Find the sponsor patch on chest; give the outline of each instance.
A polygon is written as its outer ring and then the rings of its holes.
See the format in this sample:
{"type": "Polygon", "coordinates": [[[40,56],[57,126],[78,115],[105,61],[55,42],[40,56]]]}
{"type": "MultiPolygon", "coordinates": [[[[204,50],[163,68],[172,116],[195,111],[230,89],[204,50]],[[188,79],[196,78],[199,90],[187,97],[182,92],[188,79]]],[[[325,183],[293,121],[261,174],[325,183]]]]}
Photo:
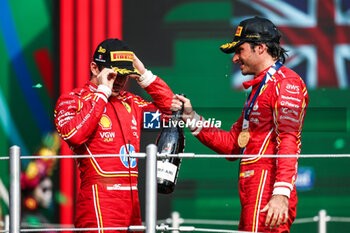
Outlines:
{"type": "Polygon", "coordinates": [[[99,132],[100,137],[105,141],[103,142],[112,142],[114,140],[115,136],[115,132],[99,132]]]}
{"type": "Polygon", "coordinates": [[[254,170],[247,170],[249,171],[241,172],[240,174],[241,179],[242,178],[246,178],[254,175],[254,170]]]}

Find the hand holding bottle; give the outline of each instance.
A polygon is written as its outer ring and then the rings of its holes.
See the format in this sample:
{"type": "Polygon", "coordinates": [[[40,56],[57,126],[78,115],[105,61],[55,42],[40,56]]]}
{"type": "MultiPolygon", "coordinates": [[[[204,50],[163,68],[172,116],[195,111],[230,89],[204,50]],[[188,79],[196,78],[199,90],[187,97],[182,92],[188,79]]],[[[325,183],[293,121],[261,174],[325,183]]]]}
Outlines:
{"type": "MultiPolygon", "coordinates": [[[[160,133],[157,139],[156,144],[158,147],[158,152],[162,154],[178,154],[184,152],[185,144],[185,139],[184,130],[179,124],[183,111],[182,104],[179,104],[180,100],[179,100],[174,97],[173,102],[174,102],[173,117],[169,121],[169,125],[163,128],[160,133]]],[[[157,161],[157,174],[158,192],[166,194],[172,193],[174,191],[178,176],[181,163],[181,158],[177,157],[171,157],[157,161]]]]}
{"type": "Polygon", "coordinates": [[[186,123],[188,119],[189,120],[192,120],[194,117],[195,113],[192,107],[191,103],[189,99],[183,96],[176,94],[173,99],[171,107],[176,110],[172,110],[172,111],[176,111],[182,108],[182,104],[184,108],[183,112],[182,117],[182,118],[186,123]]]}

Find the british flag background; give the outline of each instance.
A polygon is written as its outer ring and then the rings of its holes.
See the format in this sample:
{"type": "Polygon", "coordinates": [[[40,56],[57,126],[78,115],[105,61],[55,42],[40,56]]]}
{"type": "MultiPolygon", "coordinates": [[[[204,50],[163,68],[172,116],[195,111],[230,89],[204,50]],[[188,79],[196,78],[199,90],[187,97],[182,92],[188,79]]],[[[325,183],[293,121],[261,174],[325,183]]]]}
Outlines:
{"type": "MultiPolygon", "coordinates": [[[[268,0],[237,0],[234,9],[234,16],[231,21],[233,27],[246,18],[258,15],[269,19],[276,24],[282,33],[282,44],[288,51],[289,57],[286,62],[285,65],[293,69],[303,78],[309,89],[328,87],[344,89],[349,88],[350,74],[350,0],[282,0],[278,1],[268,0]]],[[[237,69],[231,77],[236,77],[232,80],[234,87],[239,87],[244,79],[237,69]]]]}

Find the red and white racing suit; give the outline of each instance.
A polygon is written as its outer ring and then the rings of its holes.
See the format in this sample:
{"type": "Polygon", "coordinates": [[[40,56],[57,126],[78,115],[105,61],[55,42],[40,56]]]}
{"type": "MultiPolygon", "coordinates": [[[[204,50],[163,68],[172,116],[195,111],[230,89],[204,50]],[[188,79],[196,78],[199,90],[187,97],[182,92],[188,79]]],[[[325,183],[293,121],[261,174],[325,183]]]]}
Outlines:
{"type": "MultiPolygon", "coordinates": [[[[299,155],[301,144],[301,132],[308,101],[307,89],[303,81],[294,71],[282,66],[266,83],[261,90],[249,117],[249,125],[250,139],[244,151],[240,149],[237,142],[238,136],[242,130],[243,114],[232,126],[229,132],[213,127],[201,127],[205,123],[197,124],[198,128],[192,127],[191,131],[201,142],[219,154],[239,154],[256,155],[256,157],[248,157],[240,160],[239,186],[241,205],[241,216],[239,230],[255,232],[288,232],[296,216],[297,196],[294,183],[297,177],[297,158],[267,158],[263,155],[279,154],[284,155],[299,155]],[[289,216],[288,223],[272,230],[265,226],[266,213],[259,213],[267,204],[273,194],[279,194],[286,195],[289,199],[289,216]]],[[[266,69],[252,80],[244,83],[245,88],[252,86],[252,95],[253,97],[268,69],[266,69]]],[[[195,121],[204,121],[202,117],[196,114],[195,121]]]]}
{"type": "MultiPolygon", "coordinates": [[[[153,99],[154,103],[145,101],[140,97],[122,90],[118,97],[107,97],[104,90],[106,86],[98,87],[88,81],[83,88],[74,89],[71,93],[60,96],[55,109],[55,123],[60,136],[68,143],[75,154],[86,154],[90,155],[105,154],[124,154],[139,152],[141,127],[143,123],[143,112],[148,111],[155,111],[160,109],[162,113],[171,114],[170,108],[173,96],[172,92],[165,82],[148,71],[146,80],[139,83],[153,99]]],[[[114,227],[127,227],[131,225],[141,225],[140,211],[137,184],[138,172],[136,158],[116,157],[93,158],[81,158],[77,160],[80,171],[81,182],[79,195],[77,199],[76,210],[75,226],[79,228],[114,227]]],[[[125,231],[107,231],[111,232],[127,232],[125,231]]]]}

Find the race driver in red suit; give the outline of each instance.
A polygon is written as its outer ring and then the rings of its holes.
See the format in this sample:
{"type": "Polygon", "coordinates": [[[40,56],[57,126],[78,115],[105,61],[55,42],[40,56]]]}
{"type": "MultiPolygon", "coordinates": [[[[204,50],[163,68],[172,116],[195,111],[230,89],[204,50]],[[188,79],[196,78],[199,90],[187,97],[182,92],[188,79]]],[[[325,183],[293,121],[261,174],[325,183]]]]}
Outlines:
{"type": "MultiPolygon", "coordinates": [[[[130,154],[134,152],[139,152],[141,127],[143,123],[143,112],[148,111],[160,111],[167,114],[171,114],[170,108],[173,94],[166,83],[146,69],[141,62],[124,42],[117,39],[107,39],[100,44],[95,51],[93,61],[90,66],[91,78],[83,88],[78,88],[60,97],[55,108],[55,124],[60,135],[69,145],[75,154],[82,155],[119,154],[130,154]],[[140,97],[122,90],[128,78],[136,78],[140,86],[144,88],[154,101],[154,103],[145,101],[140,97]]],[[[75,227],[80,228],[127,227],[131,225],[141,225],[140,210],[137,185],[138,172],[137,165],[137,159],[124,157],[78,158],[78,166],[81,172],[81,182],[79,195],[76,204],[76,210],[75,227]]],[[[128,232],[125,230],[117,231],[104,231],[106,232],[128,232]]],[[[95,232],[104,232],[100,230],[95,232]]]]}
{"type": "Polygon", "coordinates": [[[180,96],[173,102],[173,106],[178,108],[181,104],[178,99],[184,102],[185,111],[183,119],[193,123],[188,125],[193,135],[205,145],[220,154],[231,154],[256,155],[252,157],[245,157],[240,160],[239,186],[241,205],[241,215],[239,230],[253,232],[288,232],[296,216],[297,196],[294,183],[297,177],[297,157],[282,157],[268,158],[263,155],[299,155],[301,144],[301,132],[308,101],[307,89],[301,78],[292,70],[282,65],[285,59],[285,50],[279,45],[280,35],[275,25],[270,21],[264,18],[254,17],[241,22],[237,29],[233,42],[223,45],[220,49],[226,53],[234,53],[233,62],[239,64],[243,75],[252,74],[255,78],[242,84],[247,88],[251,87],[252,91],[246,102],[241,116],[229,132],[213,127],[203,127],[204,118],[193,111],[190,101],[180,96]]]}

